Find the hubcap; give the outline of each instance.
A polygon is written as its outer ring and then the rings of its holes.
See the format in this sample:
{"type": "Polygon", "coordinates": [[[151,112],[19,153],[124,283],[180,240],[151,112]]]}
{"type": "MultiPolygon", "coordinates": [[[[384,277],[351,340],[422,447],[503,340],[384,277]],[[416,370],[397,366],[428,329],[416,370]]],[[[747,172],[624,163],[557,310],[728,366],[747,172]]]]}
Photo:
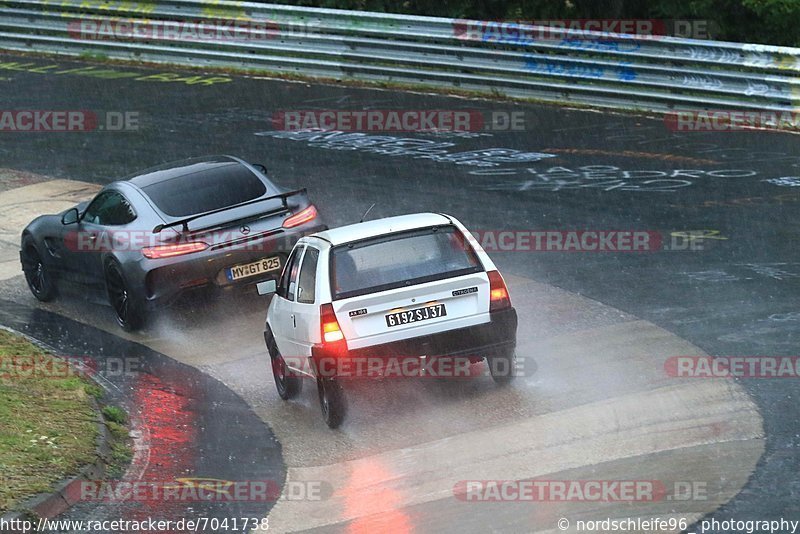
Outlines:
{"type": "Polygon", "coordinates": [[[42,263],[38,262],[36,266],[35,281],[35,288],[39,293],[43,289],[44,283],[44,271],[42,263]]]}
{"type": "Polygon", "coordinates": [[[33,268],[27,271],[26,272],[28,282],[32,290],[37,294],[43,291],[45,284],[45,273],[43,264],[38,254],[35,250],[28,251],[29,259],[33,268]]]}
{"type": "Polygon", "coordinates": [[[282,358],[283,357],[278,356],[273,358],[272,361],[273,371],[279,387],[282,391],[284,387],[285,373],[285,363],[282,358]]]}
{"type": "Polygon", "coordinates": [[[327,389],[324,380],[321,383],[322,396],[321,394],[322,402],[322,408],[324,413],[327,414],[329,411],[329,402],[327,389]]]}
{"type": "Polygon", "coordinates": [[[126,322],[128,313],[129,301],[129,296],[123,280],[117,268],[113,267],[109,269],[108,282],[109,292],[111,301],[120,322],[126,322]]]}

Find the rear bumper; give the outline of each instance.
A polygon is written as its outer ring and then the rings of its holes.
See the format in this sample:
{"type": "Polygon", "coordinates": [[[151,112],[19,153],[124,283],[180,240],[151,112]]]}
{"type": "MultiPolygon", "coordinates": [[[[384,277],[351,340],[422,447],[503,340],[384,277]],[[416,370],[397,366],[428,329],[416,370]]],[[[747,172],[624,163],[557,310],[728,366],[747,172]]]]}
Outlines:
{"type": "Polygon", "coordinates": [[[487,323],[399,341],[358,349],[342,351],[323,345],[313,345],[312,350],[312,359],[316,369],[324,368],[331,369],[330,361],[343,359],[360,360],[419,358],[424,356],[429,360],[465,358],[475,361],[497,353],[513,351],[516,345],[516,336],[518,321],[516,310],[513,307],[491,313],[491,321],[487,323]],[[327,364],[321,367],[323,360],[327,364]]]}
{"type": "Polygon", "coordinates": [[[326,229],[327,226],[316,223],[297,227],[288,232],[281,231],[254,244],[230,248],[219,247],[182,257],[160,260],[141,259],[133,268],[135,277],[141,285],[144,301],[149,309],[161,308],[169,305],[186,294],[201,291],[217,291],[249,288],[261,281],[278,278],[289,254],[297,240],[304,236],[326,229]],[[270,271],[232,281],[226,278],[225,272],[229,267],[255,262],[259,260],[276,256],[280,258],[280,268],[270,271]]]}

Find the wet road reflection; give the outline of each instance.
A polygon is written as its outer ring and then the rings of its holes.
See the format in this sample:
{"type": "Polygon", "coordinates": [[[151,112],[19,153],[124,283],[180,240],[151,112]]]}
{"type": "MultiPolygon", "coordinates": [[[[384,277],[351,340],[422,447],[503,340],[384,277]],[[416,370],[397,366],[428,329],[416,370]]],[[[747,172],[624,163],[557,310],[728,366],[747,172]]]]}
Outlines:
{"type": "Polygon", "coordinates": [[[357,463],[351,473],[347,484],[339,493],[344,498],[345,508],[343,516],[356,518],[348,525],[347,534],[367,534],[375,532],[391,532],[397,534],[407,534],[412,532],[412,525],[408,516],[401,508],[406,498],[401,491],[393,488],[389,482],[400,475],[393,474],[388,466],[381,463],[379,459],[369,458],[366,462],[357,463]],[[365,487],[370,489],[365,492],[365,487]]]}

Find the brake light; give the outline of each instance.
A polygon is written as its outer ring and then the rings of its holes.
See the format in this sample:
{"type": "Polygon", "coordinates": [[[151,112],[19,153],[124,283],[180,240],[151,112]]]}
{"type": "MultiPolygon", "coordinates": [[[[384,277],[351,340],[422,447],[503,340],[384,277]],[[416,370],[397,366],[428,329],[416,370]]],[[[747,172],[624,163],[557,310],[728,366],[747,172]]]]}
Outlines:
{"type": "Polygon", "coordinates": [[[141,254],[150,259],[159,259],[173,257],[202,251],[207,249],[210,246],[204,242],[196,241],[172,244],[143,248],[141,254]]]}
{"type": "Polygon", "coordinates": [[[497,270],[487,271],[490,284],[490,312],[504,309],[510,307],[511,305],[510,297],[506,285],[502,276],[497,270]]]}
{"type": "Polygon", "coordinates": [[[344,340],[344,337],[333,309],[332,305],[328,303],[329,304],[323,304],[320,309],[321,317],[322,338],[325,343],[333,343],[344,340]]]}
{"type": "Polygon", "coordinates": [[[291,228],[303,224],[312,220],[317,217],[317,210],[313,204],[284,220],[282,226],[285,228],[291,228]]]}

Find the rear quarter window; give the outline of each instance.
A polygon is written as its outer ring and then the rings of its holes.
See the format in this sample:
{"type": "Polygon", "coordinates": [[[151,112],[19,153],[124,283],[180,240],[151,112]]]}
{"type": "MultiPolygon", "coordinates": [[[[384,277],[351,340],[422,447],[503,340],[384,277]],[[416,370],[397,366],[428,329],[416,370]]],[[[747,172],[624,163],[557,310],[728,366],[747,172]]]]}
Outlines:
{"type": "Polygon", "coordinates": [[[334,300],[478,272],[484,270],[475,252],[458,229],[452,225],[395,234],[353,244],[334,247],[331,256],[331,283],[334,300]]]}
{"type": "Polygon", "coordinates": [[[297,302],[301,303],[314,304],[316,297],[316,293],[315,289],[316,281],[316,274],[319,255],[319,251],[312,247],[307,247],[299,273],[298,286],[298,293],[297,302]]]}

